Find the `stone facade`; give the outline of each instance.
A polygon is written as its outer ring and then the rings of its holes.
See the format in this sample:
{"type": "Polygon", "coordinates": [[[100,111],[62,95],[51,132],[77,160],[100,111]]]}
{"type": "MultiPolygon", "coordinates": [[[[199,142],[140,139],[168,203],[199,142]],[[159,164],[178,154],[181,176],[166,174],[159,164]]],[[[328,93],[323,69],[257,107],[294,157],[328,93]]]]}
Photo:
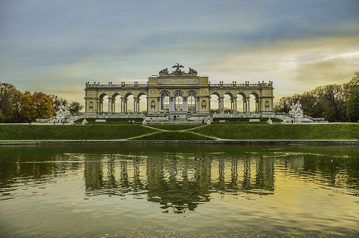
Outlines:
{"type": "Polygon", "coordinates": [[[250,84],[248,80],[243,84],[237,84],[235,81],[230,84],[224,84],[222,80],[219,84],[210,84],[208,76],[199,76],[196,70],[189,68],[188,73],[180,69],[184,66],[177,64],[172,67],[176,69],[170,72],[166,69],[161,70],[158,75],[148,77],[148,84],[139,84],[135,82],[132,84],[127,84],[123,82],[120,84],[107,83],[109,84],[92,83],[94,84],[86,83],[85,92],[85,110],[87,116],[97,116],[105,115],[120,116],[130,112],[135,115],[146,111],[147,115],[157,115],[162,113],[173,114],[194,114],[207,115],[211,114],[211,97],[216,95],[218,99],[218,106],[220,114],[224,113],[225,109],[224,104],[224,99],[227,94],[230,99],[230,114],[250,114],[250,97],[254,97],[255,101],[255,113],[273,113],[273,83],[259,82],[255,84],[250,84]],[[145,95],[147,108],[140,110],[140,98],[145,95]],[[237,111],[237,99],[241,97],[243,104],[242,111],[237,111]],[[132,108],[128,108],[128,101],[129,97],[133,98],[132,108]],[[108,108],[104,108],[104,99],[107,95],[108,108]]]}

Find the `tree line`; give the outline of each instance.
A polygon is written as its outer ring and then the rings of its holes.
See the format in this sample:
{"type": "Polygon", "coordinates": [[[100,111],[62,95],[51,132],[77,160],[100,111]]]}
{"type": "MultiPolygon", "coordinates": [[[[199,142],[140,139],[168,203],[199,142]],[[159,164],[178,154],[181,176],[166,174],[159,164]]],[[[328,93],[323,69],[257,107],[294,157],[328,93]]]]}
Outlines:
{"type": "Polygon", "coordinates": [[[304,114],[316,118],[324,118],[329,121],[334,122],[357,122],[359,119],[359,72],[356,72],[350,81],[341,85],[336,84],[323,86],[318,87],[308,92],[304,92],[302,95],[297,94],[293,96],[285,97],[281,98],[278,104],[273,107],[276,112],[289,112],[291,104],[295,103],[299,100],[302,105],[302,107],[304,114]]]}
{"type": "Polygon", "coordinates": [[[0,82],[0,122],[25,122],[34,121],[37,119],[48,119],[54,117],[58,108],[62,104],[68,106],[71,114],[74,115],[78,114],[84,107],[79,103],[74,101],[70,103],[67,100],[57,96],[58,95],[49,95],[42,92],[36,92],[32,93],[28,91],[22,92],[13,85],[9,83],[4,83],[0,82]]]}

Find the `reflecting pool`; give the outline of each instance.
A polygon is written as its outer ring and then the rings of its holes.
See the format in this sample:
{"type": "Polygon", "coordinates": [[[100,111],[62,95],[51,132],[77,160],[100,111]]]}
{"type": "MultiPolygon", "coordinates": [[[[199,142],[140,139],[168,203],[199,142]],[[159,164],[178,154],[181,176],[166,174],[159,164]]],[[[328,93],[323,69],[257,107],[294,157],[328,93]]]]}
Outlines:
{"type": "Polygon", "coordinates": [[[0,237],[263,237],[359,237],[359,148],[352,146],[341,147],[293,146],[183,146],[107,146],[95,144],[91,146],[0,146],[0,237]]]}

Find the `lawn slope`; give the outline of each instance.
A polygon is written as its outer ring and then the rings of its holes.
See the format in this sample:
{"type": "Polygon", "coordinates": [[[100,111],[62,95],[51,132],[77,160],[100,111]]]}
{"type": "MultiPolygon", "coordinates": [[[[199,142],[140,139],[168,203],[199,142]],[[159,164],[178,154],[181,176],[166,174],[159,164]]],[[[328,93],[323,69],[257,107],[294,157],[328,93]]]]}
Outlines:
{"type": "Polygon", "coordinates": [[[243,139],[247,140],[260,139],[292,139],[305,140],[328,139],[328,140],[335,139],[340,139],[344,140],[351,139],[359,139],[359,124],[293,124],[255,125],[238,125],[232,124],[230,125],[212,125],[196,128],[191,131],[193,131],[204,135],[216,137],[224,139],[243,139]]]}

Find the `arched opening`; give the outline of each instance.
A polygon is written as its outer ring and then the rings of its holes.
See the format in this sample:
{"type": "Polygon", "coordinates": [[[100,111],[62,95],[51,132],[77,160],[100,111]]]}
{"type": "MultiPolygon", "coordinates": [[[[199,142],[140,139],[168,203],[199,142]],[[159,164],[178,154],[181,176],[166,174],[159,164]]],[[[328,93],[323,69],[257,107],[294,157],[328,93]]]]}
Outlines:
{"type": "Polygon", "coordinates": [[[183,94],[180,92],[176,92],[174,95],[174,101],[175,111],[182,111],[183,109],[183,94]]]}
{"type": "Polygon", "coordinates": [[[224,112],[227,113],[232,113],[233,111],[233,106],[232,95],[228,93],[226,94],[225,94],[223,99],[224,101],[224,112]]]}
{"type": "Polygon", "coordinates": [[[244,113],[246,112],[245,97],[246,99],[245,95],[240,93],[241,94],[237,94],[237,112],[240,113],[244,113]]]}
{"type": "Polygon", "coordinates": [[[109,112],[108,111],[108,95],[106,94],[101,94],[99,97],[99,108],[98,112],[101,113],[109,112]]]}
{"type": "Polygon", "coordinates": [[[161,111],[169,111],[169,107],[170,97],[169,99],[170,95],[169,92],[165,92],[167,91],[160,93],[160,107],[161,111]]]}
{"type": "Polygon", "coordinates": [[[195,92],[190,92],[189,91],[187,100],[188,104],[188,111],[193,112],[197,111],[196,110],[196,96],[195,92]]]}
{"type": "Polygon", "coordinates": [[[116,93],[112,95],[112,111],[113,113],[120,112],[121,112],[121,97],[119,93],[116,93]]]}
{"type": "Polygon", "coordinates": [[[138,99],[138,110],[136,111],[140,112],[144,112],[143,113],[147,111],[147,96],[144,94],[139,94],[138,99]]]}
{"type": "Polygon", "coordinates": [[[249,99],[250,103],[249,101],[250,105],[250,112],[258,112],[258,95],[255,93],[251,93],[250,96],[250,101],[249,99]]]}
{"type": "Polygon", "coordinates": [[[213,94],[211,94],[210,97],[210,109],[211,113],[219,113],[219,95],[215,93],[213,94]]]}
{"type": "Polygon", "coordinates": [[[129,113],[135,112],[134,111],[134,95],[132,94],[128,94],[125,96],[124,111],[124,112],[129,113]]]}

